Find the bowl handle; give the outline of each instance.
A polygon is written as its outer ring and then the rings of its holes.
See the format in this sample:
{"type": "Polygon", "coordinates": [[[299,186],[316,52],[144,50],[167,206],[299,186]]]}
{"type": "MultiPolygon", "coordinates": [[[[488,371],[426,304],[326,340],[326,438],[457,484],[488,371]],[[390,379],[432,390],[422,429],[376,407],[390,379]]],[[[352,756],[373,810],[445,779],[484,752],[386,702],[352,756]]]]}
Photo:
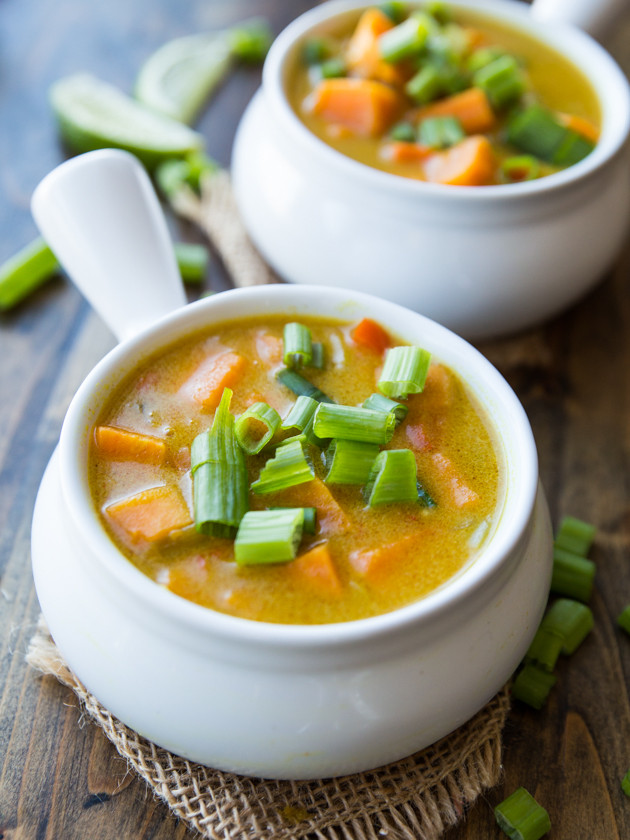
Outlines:
{"type": "Polygon", "coordinates": [[[34,191],[31,207],[33,215],[42,235],[74,283],[120,340],[130,337],[171,311],[186,304],[186,299],[165,218],[147,173],[137,159],[129,153],[113,149],[103,149],[78,156],[63,163],[44,178],[34,191]]]}
{"type": "Polygon", "coordinates": [[[628,0],[533,0],[530,9],[532,16],[540,21],[559,22],[576,26],[593,36],[599,38],[605,35],[616,19],[623,11],[628,9],[628,0]]]}

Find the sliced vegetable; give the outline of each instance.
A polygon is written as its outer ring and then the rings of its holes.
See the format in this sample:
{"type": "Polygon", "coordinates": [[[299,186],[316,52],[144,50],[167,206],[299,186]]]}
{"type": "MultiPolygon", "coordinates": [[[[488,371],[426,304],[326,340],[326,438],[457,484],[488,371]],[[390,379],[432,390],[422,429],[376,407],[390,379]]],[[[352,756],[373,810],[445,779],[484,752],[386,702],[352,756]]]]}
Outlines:
{"type": "Polygon", "coordinates": [[[396,424],[393,415],[360,407],[321,403],[314,414],[313,429],[316,435],[321,438],[338,438],[346,440],[361,441],[368,443],[383,444],[391,440],[396,424]]]}
{"type": "Polygon", "coordinates": [[[541,669],[550,673],[554,670],[557,660],[562,650],[564,642],[562,636],[541,626],[537,631],[529,647],[525,657],[525,661],[534,665],[541,669]]]}
{"type": "Polygon", "coordinates": [[[306,65],[311,66],[319,64],[330,58],[334,50],[334,46],[328,38],[320,37],[313,37],[307,39],[303,44],[301,53],[302,59],[306,65]]]}
{"type": "Polygon", "coordinates": [[[216,356],[212,356],[203,361],[190,377],[183,384],[178,391],[180,395],[196,403],[205,410],[213,410],[219,403],[225,389],[234,387],[238,381],[246,365],[244,356],[228,351],[216,356]]]}
{"type": "Polygon", "coordinates": [[[518,148],[543,160],[561,165],[578,162],[595,148],[593,143],[565,126],[552,112],[542,106],[535,104],[513,116],[508,125],[507,136],[509,141],[518,148]]]}
{"type": "Polygon", "coordinates": [[[513,840],[540,840],[551,828],[551,823],[547,811],[541,806],[536,801],[525,788],[519,787],[514,793],[494,808],[495,818],[500,828],[513,840]]]}
{"type": "Polygon", "coordinates": [[[393,414],[397,424],[403,421],[407,415],[408,411],[408,406],[390,399],[381,394],[374,393],[363,402],[363,407],[367,409],[385,412],[389,414],[393,414]]]}
{"type": "Polygon", "coordinates": [[[313,367],[317,369],[323,369],[325,364],[325,350],[322,342],[312,342],[312,356],[310,364],[313,367]]]}
{"type": "Polygon", "coordinates": [[[479,497],[475,490],[469,487],[457,471],[451,459],[440,452],[433,452],[430,456],[431,463],[438,474],[441,482],[441,487],[447,495],[450,502],[458,508],[464,508],[475,504],[479,501],[479,497]]]}
{"type": "Polygon", "coordinates": [[[386,62],[395,63],[417,55],[421,52],[433,27],[427,15],[417,14],[412,14],[405,20],[380,36],[378,42],[378,48],[381,56],[386,62]]]}
{"type": "Polygon", "coordinates": [[[315,477],[312,465],[308,462],[301,443],[297,441],[292,441],[282,446],[276,448],[274,457],[267,461],[261,471],[258,479],[250,486],[255,493],[270,493],[310,481],[315,477]]]}
{"type": "Polygon", "coordinates": [[[276,378],[284,385],[291,390],[294,394],[308,396],[319,402],[330,403],[334,402],[330,398],[310,382],[295,371],[286,368],[276,372],[276,378]]]}
{"type": "Polygon", "coordinates": [[[356,78],[334,78],[321,80],[315,88],[309,101],[312,112],[337,125],[343,126],[351,132],[360,136],[375,136],[387,130],[396,119],[402,107],[402,103],[400,95],[386,84],[375,80],[356,78]]]}
{"type": "Polygon", "coordinates": [[[410,449],[382,450],[374,460],[364,492],[364,496],[369,507],[396,502],[412,502],[418,499],[416,468],[415,456],[410,449]]]}
{"type": "Polygon", "coordinates": [[[368,318],[363,318],[351,331],[350,336],[354,342],[364,348],[372,351],[376,353],[383,353],[387,348],[391,346],[391,339],[388,333],[382,326],[372,319],[368,318]]]}
{"type": "Polygon", "coordinates": [[[316,400],[311,397],[304,395],[300,395],[292,406],[286,417],[282,420],[281,427],[284,430],[289,431],[294,429],[301,432],[310,424],[314,414],[319,404],[316,400]]]}
{"type": "Polygon", "coordinates": [[[490,142],[486,137],[479,135],[469,137],[444,152],[435,155],[427,159],[423,169],[426,177],[430,182],[459,186],[482,186],[491,184],[494,176],[495,162],[495,156],[490,142]]]}
{"type": "Polygon", "coordinates": [[[395,124],[390,131],[390,136],[392,140],[407,143],[414,143],[416,139],[416,130],[414,125],[408,121],[402,121],[395,124]]]}
{"type": "Polygon", "coordinates": [[[179,530],[188,527],[192,522],[189,510],[179,489],[172,485],[163,485],[148,489],[109,505],[105,511],[109,518],[128,535],[132,541],[144,540],[148,542],[156,542],[179,530]]]}
{"type": "Polygon", "coordinates": [[[180,273],[183,281],[190,283],[202,283],[206,275],[207,269],[209,262],[209,251],[204,245],[193,243],[178,242],[174,244],[175,255],[180,273]]]}
{"type": "Polygon", "coordinates": [[[409,394],[422,392],[428,372],[431,357],[429,352],[421,348],[412,346],[400,346],[391,348],[387,351],[383,368],[378,383],[378,389],[386,396],[392,398],[406,398],[409,394]]]}
{"type": "Polygon", "coordinates": [[[553,559],[551,590],[557,594],[577,599],[587,603],[591,598],[596,567],[592,561],[561,548],[554,546],[553,559]]]}
{"type": "Polygon", "coordinates": [[[285,325],[283,333],[283,345],[284,349],[283,358],[283,363],[289,368],[298,368],[304,365],[310,365],[312,358],[312,338],[310,329],[302,324],[296,322],[292,322],[285,325]]]}
{"type": "Polygon", "coordinates": [[[259,63],[263,61],[273,41],[273,34],[268,23],[263,19],[255,19],[228,30],[227,39],[232,55],[241,61],[247,63],[259,63]]]}
{"type": "Polygon", "coordinates": [[[559,637],[562,641],[561,653],[569,655],[573,654],[591,631],[594,625],[593,613],[587,605],[571,599],[557,599],[543,618],[540,629],[548,635],[553,634],[559,637]]]}
{"type": "Polygon", "coordinates": [[[327,543],[323,543],[298,556],[291,565],[291,574],[299,577],[302,581],[306,581],[315,594],[321,597],[339,599],[343,593],[343,587],[327,543]]]}
{"type": "Polygon", "coordinates": [[[233,391],[225,387],[213,421],[211,429],[198,435],[193,441],[191,449],[191,470],[193,481],[193,497],[194,517],[196,530],[207,535],[219,537],[233,537],[248,508],[247,470],[243,452],[236,439],[234,418],[229,409],[233,391]]]}
{"type": "Polygon", "coordinates": [[[443,75],[435,64],[427,64],[410,79],[405,86],[405,91],[410,98],[419,105],[427,104],[441,95],[444,89],[444,82],[443,75]]]}
{"type": "Polygon", "coordinates": [[[402,81],[400,71],[382,58],[379,48],[379,39],[382,34],[393,28],[393,24],[389,17],[381,10],[376,8],[371,8],[363,12],[349,41],[345,53],[345,60],[349,71],[354,75],[383,82],[387,84],[398,84],[402,81]]]}
{"type": "Polygon", "coordinates": [[[160,465],[165,462],[167,453],[165,441],[155,437],[141,434],[117,427],[103,425],[95,427],[94,440],[99,456],[114,461],[133,461],[146,464],[160,465]]]}
{"type": "Polygon", "coordinates": [[[621,782],[621,786],[622,790],[626,796],[630,798],[630,768],[623,778],[621,782]]]}
{"type": "Polygon", "coordinates": [[[466,134],[482,134],[492,130],[496,123],[496,117],[483,90],[474,87],[438,101],[417,110],[416,115],[418,122],[429,118],[441,116],[449,116],[457,118],[466,134]]]}
{"type": "Polygon", "coordinates": [[[372,549],[361,549],[353,551],[349,556],[349,561],[356,572],[360,575],[371,585],[378,586],[381,579],[394,569],[414,548],[418,540],[418,535],[407,535],[395,541],[372,549]]]}
{"type": "MultiPolygon", "coordinates": [[[[317,528],[317,509],[314,507],[303,507],[302,510],[304,514],[304,522],[303,527],[304,533],[315,535],[317,528]]],[[[278,506],[270,509],[274,510],[279,510],[288,509],[288,506],[278,506]]],[[[296,507],[295,506],[291,506],[290,510],[296,507]]]]}
{"type": "Polygon", "coordinates": [[[281,418],[276,410],[264,402],[256,402],[237,418],[235,425],[235,434],[239,444],[247,454],[258,454],[271,440],[281,425],[281,418]]]}
{"type": "Polygon", "coordinates": [[[372,465],[379,451],[379,446],[375,443],[369,443],[352,440],[337,440],[333,439],[326,450],[325,455],[325,463],[327,470],[325,481],[329,484],[349,484],[361,485],[367,483],[372,465]]]}
{"type": "Polygon", "coordinates": [[[476,71],[473,77],[473,84],[485,92],[494,109],[500,109],[514,103],[525,92],[525,82],[523,74],[515,58],[510,55],[504,55],[495,59],[476,71]]]}
{"type": "Polygon", "coordinates": [[[588,553],[593,543],[596,532],[596,527],[575,517],[567,516],[562,519],[554,540],[555,546],[581,556],[585,557],[588,553]]]}
{"type": "Polygon", "coordinates": [[[526,664],[517,675],[512,686],[512,695],[516,698],[536,709],[540,710],[546,701],[549,694],[557,679],[555,675],[544,671],[532,664],[526,664]]]}
{"type": "Polygon", "coordinates": [[[330,79],[343,77],[347,75],[347,66],[343,59],[339,58],[332,58],[323,62],[317,66],[316,71],[320,79],[330,79]]]}
{"type": "Polygon", "coordinates": [[[330,490],[320,478],[314,478],[313,480],[274,494],[273,503],[316,508],[320,533],[325,536],[329,534],[342,533],[350,527],[349,522],[343,510],[332,494],[330,490]]]}
{"type": "Polygon", "coordinates": [[[539,177],[541,168],[540,163],[536,158],[530,155],[520,155],[507,158],[502,161],[500,167],[501,173],[507,182],[519,182],[533,180],[539,177]]]}
{"type": "Polygon", "coordinates": [[[6,311],[15,306],[51,278],[59,271],[60,267],[54,254],[41,237],[38,237],[23,248],[0,266],[0,311],[6,311]]]}
{"type": "Polygon", "coordinates": [[[262,511],[248,511],[244,516],[237,531],[234,547],[235,561],[240,565],[253,565],[286,562],[293,560],[296,556],[303,530],[304,514],[301,507],[262,511]]]}
{"type": "Polygon", "coordinates": [[[407,3],[402,0],[386,0],[386,2],[381,3],[378,7],[383,13],[387,15],[394,24],[401,22],[407,13],[408,9],[407,3]]]}
{"type": "Polygon", "coordinates": [[[460,142],[466,137],[460,122],[456,117],[448,116],[441,117],[434,117],[423,120],[419,125],[418,138],[421,144],[432,149],[441,149],[448,148],[460,142]]]}

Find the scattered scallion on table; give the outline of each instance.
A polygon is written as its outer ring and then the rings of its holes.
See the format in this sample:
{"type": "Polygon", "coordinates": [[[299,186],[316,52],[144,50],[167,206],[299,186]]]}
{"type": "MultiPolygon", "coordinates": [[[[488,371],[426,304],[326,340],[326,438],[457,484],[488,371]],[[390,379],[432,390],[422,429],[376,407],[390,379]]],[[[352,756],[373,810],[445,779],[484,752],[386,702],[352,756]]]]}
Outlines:
{"type": "Polygon", "coordinates": [[[587,555],[593,543],[597,528],[593,525],[571,516],[566,516],[561,521],[554,540],[556,546],[560,548],[582,556],[587,555]]]}
{"type": "Polygon", "coordinates": [[[591,560],[561,548],[554,547],[551,588],[552,592],[585,602],[589,601],[592,593],[596,567],[591,560]]]}
{"type": "Polygon", "coordinates": [[[197,284],[202,283],[206,275],[209,262],[209,251],[204,245],[195,243],[182,242],[174,243],[174,248],[177,264],[183,281],[188,283],[197,284]]]}
{"type": "Polygon", "coordinates": [[[555,675],[543,670],[532,664],[527,664],[519,671],[513,683],[511,690],[514,697],[538,710],[543,707],[552,688],[555,684],[557,679],[555,675]]]}
{"type": "Polygon", "coordinates": [[[54,254],[41,237],[37,237],[0,266],[0,311],[6,311],[15,306],[56,274],[60,267],[54,254]]]}
{"type": "Polygon", "coordinates": [[[516,791],[495,807],[494,812],[495,818],[500,828],[513,840],[539,840],[552,828],[548,813],[531,795],[525,788],[519,787],[516,791]]]}

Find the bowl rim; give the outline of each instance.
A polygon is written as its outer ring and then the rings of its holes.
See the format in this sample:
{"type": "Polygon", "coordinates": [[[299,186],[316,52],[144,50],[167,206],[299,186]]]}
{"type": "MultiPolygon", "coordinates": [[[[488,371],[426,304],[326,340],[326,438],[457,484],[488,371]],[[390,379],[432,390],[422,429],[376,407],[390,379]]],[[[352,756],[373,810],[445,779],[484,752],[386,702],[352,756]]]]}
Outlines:
{"type": "Polygon", "coordinates": [[[470,202],[513,201],[518,197],[524,200],[571,187],[598,172],[621,150],[630,133],[630,84],[612,56],[588,34],[568,24],[539,21],[531,14],[530,7],[516,0],[448,0],[453,7],[478,11],[523,31],[546,44],[577,66],[590,82],[598,98],[602,113],[602,132],[595,149],[583,160],[560,171],[532,181],[476,187],[434,184],[382,171],[347,156],[328,145],[305,126],[290,105],[284,89],[285,74],[297,42],[312,29],[335,18],[374,5],[364,0],[327,0],[320,5],[305,12],[289,24],[274,41],[264,62],[262,87],[266,101],[279,122],[279,127],[313,159],[334,170],[336,176],[344,176],[373,189],[378,189],[410,197],[425,196],[435,201],[466,201],[470,202]],[[607,94],[610,87],[615,94],[607,94]]]}
{"type": "Polygon", "coordinates": [[[412,626],[433,622],[488,587],[513,556],[531,521],[538,489],[538,460],[533,434],[525,410],[505,379],[479,351],[448,329],[411,310],[370,295],[316,286],[276,285],[231,290],[184,306],[112,349],[87,376],[72,400],[62,427],[59,449],[61,493],[73,524],[101,568],[136,601],[179,625],[203,634],[263,647],[311,649],[348,646],[405,632],[412,626]],[[484,406],[500,442],[504,442],[506,429],[518,438],[518,465],[507,464],[507,452],[503,453],[507,473],[512,469],[516,489],[510,494],[506,483],[504,503],[490,541],[469,566],[422,599],[381,615],[345,622],[311,625],[276,624],[232,616],[192,603],[163,588],[137,569],[116,547],[99,518],[88,489],[87,456],[89,430],[106,395],[141,361],[172,345],[186,333],[238,319],[240,308],[242,317],[293,310],[349,320],[367,314],[381,318],[390,329],[401,318],[403,335],[412,331],[428,335],[430,348],[448,349],[446,363],[453,366],[453,359],[475,371],[478,387],[469,386],[484,406]],[[502,418],[489,415],[498,407],[505,412],[502,418]],[[479,393],[482,384],[488,394],[485,400],[479,393]],[[322,311],[320,300],[331,301],[322,311]]]}

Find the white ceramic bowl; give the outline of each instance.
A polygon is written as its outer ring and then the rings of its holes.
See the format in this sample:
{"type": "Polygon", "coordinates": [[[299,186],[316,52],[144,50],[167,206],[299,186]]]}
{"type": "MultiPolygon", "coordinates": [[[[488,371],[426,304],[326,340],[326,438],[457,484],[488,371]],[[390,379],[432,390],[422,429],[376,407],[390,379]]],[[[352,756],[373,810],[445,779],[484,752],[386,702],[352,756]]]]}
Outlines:
{"type": "MultiPolygon", "coordinates": [[[[311,32],[333,27],[368,4],[363,0],[334,0],[312,9],[288,26],[273,44],[265,63],[262,88],[245,112],[236,138],[232,164],[235,195],[244,222],[257,247],[281,276],[294,282],[332,285],[378,294],[427,315],[470,339],[509,333],[534,324],[560,311],[591,288],[602,276],[621,246],[627,227],[630,196],[627,156],[621,153],[630,125],[630,95],[627,80],[610,56],[593,39],[574,27],[537,19],[524,3],[507,0],[457,0],[452,6],[476,9],[535,36],[569,58],[590,80],[602,105],[603,130],[595,151],[577,165],[538,181],[491,187],[453,187],[420,182],[378,171],[342,155],[312,134],[292,111],[285,94],[286,81],[300,44],[311,32]]],[[[590,10],[601,14],[617,0],[591,0],[590,10]]],[[[537,11],[548,11],[553,2],[537,0],[537,11]]],[[[587,3],[573,3],[575,13],[587,3]]]]}
{"type": "Polygon", "coordinates": [[[63,165],[38,187],[33,208],[42,232],[82,286],[91,285],[89,263],[78,270],[81,249],[92,266],[111,261],[107,251],[93,252],[107,242],[110,253],[125,251],[136,275],[132,281],[127,269],[111,277],[107,297],[120,302],[108,312],[120,334],[139,321],[142,293],[131,297],[132,305],[119,305],[131,281],[153,292],[153,311],[163,311],[155,324],[124,340],[97,365],[77,392],[63,424],[60,444],[44,478],[35,509],[32,537],[33,570],[40,605],[59,649],[75,673],[113,714],[148,738],[184,757],[237,773],[280,778],[328,777],[373,768],[425,747],[466,721],[498,691],[519,663],[539,623],[548,595],[551,565],[551,529],[545,500],[539,487],[535,444],[525,412],[508,384],[481,354],[442,326],[396,304],[357,292],[284,284],[227,292],[172,311],[177,280],[170,270],[142,272],[140,254],[131,255],[131,241],[151,242],[139,230],[123,211],[110,218],[96,207],[108,191],[137,218],[147,184],[146,175],[125,152],[87,154],[63,165]],[[324,626],[289,626],[250,621],[218,613],[179,598],[140,573],[116,548],[99,520],[88,485],[87,463],[89,431],[112,390],[141,360],[197,329],[232,319],[277,312],[328,316],[351,321],[369,315],[403,339],[419,343],[459,374],[482,406],[495,436],[502,477],[499,507],[492,533],[477,557],[448,583],[416,603],[378,617],[324,626]],[[107,227],[92,238],[95,218],[107,227]]]}

